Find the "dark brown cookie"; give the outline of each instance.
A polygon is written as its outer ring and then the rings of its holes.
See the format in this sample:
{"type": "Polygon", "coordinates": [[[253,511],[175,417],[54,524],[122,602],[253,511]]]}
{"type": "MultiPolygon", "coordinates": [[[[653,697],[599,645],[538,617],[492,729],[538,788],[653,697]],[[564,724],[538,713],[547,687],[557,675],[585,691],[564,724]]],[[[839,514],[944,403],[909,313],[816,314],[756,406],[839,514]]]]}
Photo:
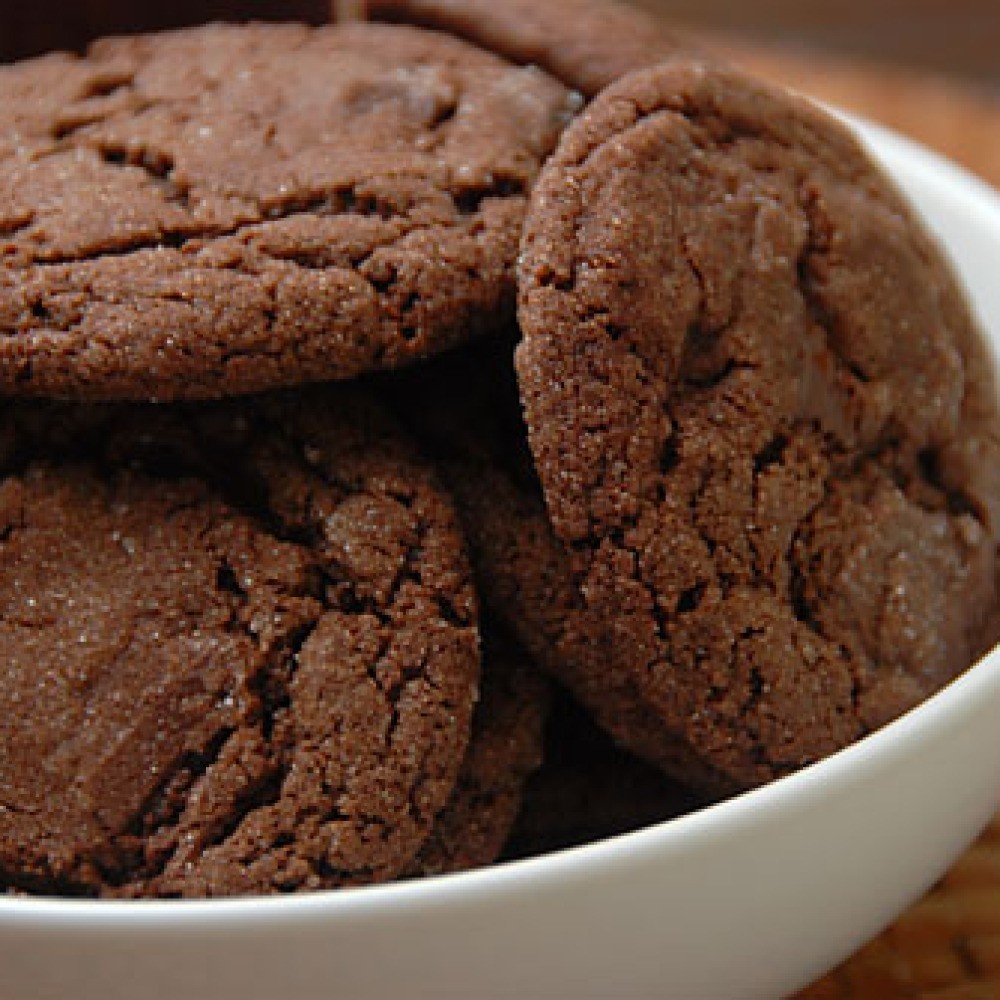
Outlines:
{"type": "Polygon", "coordinates": [[[672,737],[689,746],[709,767],[749,786],[825,756],[910,707],[971,663],[980,624],[994,603],[996,430],[995,393],[977,332],[947,265],[899,195],[844,128],[807,103],[730,71],[680,63],[635,74],[604,92],[565,134],[533,192],[520,265],[520,317],[524,335],[516,359],[530,439],[552,524],[571,556],[576,589],[627,665],[633,686],[672,737]]]}
{"type": "Polygon", "coordinates": [[[656,64],[681,53],[693,53],[697,43],[667,28],[662,20],[633,6],[613,0],[459,0],[361,0],[360,4],[349,1],[345,6],[356,8],[369,19],[402,22],[449,32],[517,63],[540,67],[588,98],[630,71],[656,64]]]}
{"type": "Polygon", "coordinates": [[[0,69],[0,387],[8,392],[91,397],[210,397],[394,367],[455,343],[509,318],[513,311],[514,265],[527,191],[575,104],[564,88],[538,70],[516,67],[458,40],[405,26],[208,26],[174,33],[99,41],[82,60],[62,53],[0,69]]]}
{"type": "Polygon", "coordinates": [[[428,876],[465,870],[493,863],[500,855],[520,808],[525,784],[542,762],[544,725],[548,707],[548,685],[520,648],[494,626],[486,629],[480,702],[474,715],[471,740],[455,788],[409,873],[413,876],[428,876]]]}
{"type": "Polygon", "coordinates": [[[427,469],[381,410],[360,394],[323,391],[235,404],[177,407],[39,407],[7,413],[0,505],[0,882],[39,893],[204,896],[302,890],[385,880],[407,870],[451,794],[466,747],[478,682],[478,631],[470,576],[453,510],[427,469]]]}
{"type": "Polygon", "coordinates": [[[664,777],[661,772],[619,748],[576,704],[565,696],[555,698],[546,733],[544,763],[525,787],[522,808],[504,853],[504,858],[521,858],[589,843],[635,830],[671,819],[698,808],[704,802],[686,787],[664,777]]]}

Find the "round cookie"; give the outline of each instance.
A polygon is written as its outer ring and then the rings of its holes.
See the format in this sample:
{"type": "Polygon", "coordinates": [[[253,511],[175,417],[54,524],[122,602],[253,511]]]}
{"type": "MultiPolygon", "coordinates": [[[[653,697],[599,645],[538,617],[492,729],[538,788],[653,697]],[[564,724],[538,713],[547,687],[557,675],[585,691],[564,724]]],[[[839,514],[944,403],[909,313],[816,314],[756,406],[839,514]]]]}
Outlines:
{"type": "Polygon", "coordinates": [[[452,796],[437,818],[430,836],[422,847],[409,874],[425,876],[456,872],[490,864],[500,855],[520,809],[525,785],[542,762],[544,725],[548,707],[548,685],[517,645],[495,627],[485,629],[481,698],[475,712],[470,743],[452,796]]]}
{"type": "Polygon", "coordinates": [[[677,63],[634,74],[605,91],[567,131],[534,189],[520,257],[519,314],[524,336],[515,358],[530,438],[552,526],[570,554],[575,587],[627,667],[629,680],[665,729],[714,770],[743,786],[765,781],[824,756],[911,707],[972,662],[982,621],[994,603],[997,396],[975,327],[946,263],[898,194],[843,127],[806,102],[728,70],[677,63]]]}
{"type": "Polygon", "coordinates": [[[408,869],[453,790],[466,747],[478,683],[478,632],[474,596],[455,514],[432,475],[381,409],[360,393],[323,391],[223,405],[177,407],[10,407],[5,419],[0,519],[0,883],[24,890],[62,895],[209,896],[295,891],[386,880],[408,869]]]}
{"type": "Polygon", "coordinates": [[[527,192],[577,101],[538,69],[516,67],[459,40],[410,27],[260,25],[216,25],[168,33],[98,41],[83,59],[61,53],[0,69],[0,389],[8,393],[114,398],[196,398],[241,393],[399,366],[509,320],[514,302],[514,265],[527,192]]]}
{"type": "Polygon", "coordinates": [[[609,0],[508,0],[499,4],[490,0],[361,0],[359,5],[349,0],[345,6],[360,6],[361,14],[371,19],[407,23],[448,32],[522,65],[537,65],[589,99],[629,71],[657,64],[678,54],[696,52],[696,43],[667,28],[662,20],[630,5],[609,0]]]}

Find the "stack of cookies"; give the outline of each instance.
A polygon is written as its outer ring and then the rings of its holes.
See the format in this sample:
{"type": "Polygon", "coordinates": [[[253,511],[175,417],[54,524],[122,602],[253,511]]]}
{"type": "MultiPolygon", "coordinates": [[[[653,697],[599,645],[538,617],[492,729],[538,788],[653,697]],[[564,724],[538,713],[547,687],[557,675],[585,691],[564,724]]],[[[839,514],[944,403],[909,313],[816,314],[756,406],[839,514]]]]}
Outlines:
{"type": "Polygon", "coordinates": [[[996,392],[986,352],[953,275],[906,203],[843,127],[809,104],[707,59],[639,13],[595,0],[495,4],[472,0],[371,0],[360,24],[222,26],[99,41],[82,57],[54,54],[0,70],[0,890],[119,898],[238,895],[321,889],[453,871],[618,832],[771,780],[830,754],[906,711],[968,666],[988,643],[995,617],[998,517],[996,392]]]}

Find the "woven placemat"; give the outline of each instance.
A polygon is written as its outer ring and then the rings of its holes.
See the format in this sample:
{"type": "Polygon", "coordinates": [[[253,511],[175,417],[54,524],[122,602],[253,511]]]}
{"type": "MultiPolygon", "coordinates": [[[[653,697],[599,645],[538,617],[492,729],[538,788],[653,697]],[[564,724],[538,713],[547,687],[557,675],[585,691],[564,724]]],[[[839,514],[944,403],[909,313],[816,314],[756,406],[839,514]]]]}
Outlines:
{"type": "MultiPolygon", "coordinates": [[[[1000,815],[928,894],[844,963],[798,995],[803,1000],[1000,1000],[1000,815]]],[[[827,58],[764,50],[730,39],[714,38],[709,43],[750,70],[891,127],[937,150],[1000,188],[1000,98],[972,90],[949,79],[935,78],[869,64],[851,64],[827,58]]]]}

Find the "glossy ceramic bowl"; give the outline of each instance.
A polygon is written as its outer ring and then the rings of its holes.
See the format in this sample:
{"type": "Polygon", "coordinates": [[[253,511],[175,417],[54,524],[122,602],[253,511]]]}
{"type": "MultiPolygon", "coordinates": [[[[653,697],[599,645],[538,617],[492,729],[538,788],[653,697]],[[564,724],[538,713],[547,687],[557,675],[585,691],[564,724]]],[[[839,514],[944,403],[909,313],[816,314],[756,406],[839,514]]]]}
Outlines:
{"type": "MultiPolygon", "coordinates": [[[[874,934],[936,879],[1000,806],[1000,651],[993,652],[937,696],[871,737],[797,774],[703,811],[625,836],[549,856],[439,879],[294,897],[201,902],[105,902],[0,898],[0,996],[13,1000],[121,1000],[175,998],[194,1000],[445,997],[488,998],[775,998],[805,984],[874,934]]],[[[936,156],[878,128],[858,125],[860,133],[913,200],[947,247],[968,288],[995,352],[1000,355],[1000,196],[936,156]]]]}

